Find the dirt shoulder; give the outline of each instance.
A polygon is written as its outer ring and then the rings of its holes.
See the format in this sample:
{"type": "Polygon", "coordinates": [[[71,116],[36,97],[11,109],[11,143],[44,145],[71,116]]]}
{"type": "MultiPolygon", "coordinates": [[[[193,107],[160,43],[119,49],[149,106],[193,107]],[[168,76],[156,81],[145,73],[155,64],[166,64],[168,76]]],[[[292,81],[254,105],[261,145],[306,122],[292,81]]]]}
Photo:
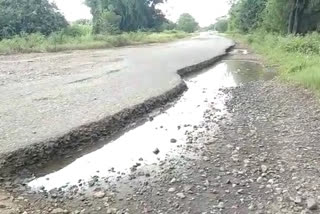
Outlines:
{"type": "Polygon", "coordinates": [[[186,147],[186,153],[191,152],[199,154],[199,159],[184,158],[184,162],[172,160],[168,161],[156,178],[147,184],[140,182],[134,193],[127,195],[128,201],[119,202],[117,208],[126,207],[133,213],[139,213],[139,210],[147,210],[151,213],[249,213],[318,213],[317,203],[320,199],[319,158],[320,147],[318,143],[320,119],[319,104],[313,95],[306,91],[289,86],[283,85],[275,81],[251,83],[240,87],[224,90],[231,98],[226,104],[230,117],[217,117],[214,109],[209,109],[204,116],[208,121],[197,129],[206,128],[207,131],[194,136],[190,134],[193,143],[186,147]],[[214,131],[218,125],[218,132],[214,131]]]}
{"type": "Polygon", "coordinates": [[[233,88],[222,90],[229,98],[226,104],[227,115],[217,116],[214,106],[203,115],[206,120],[200,127],[196,127],[195,132],[189,134],[192,143],[185,147],[185,151],[181,156],[185,161],[173,159],[168,161],[162,166],[162,170],[151,179],[146,181],[140,181],[134,188],[134,193],[128,194],[125,200],[120,200],[115,204],[117,208],[123,211],[125,206],[132,213],[140,213],[142,209],[146,213],[278,213],[318,213],[318,203],[320,199],[319,159],[320,147],[318,141],[320,137],[320,108],[318,100],[310,91],[274,81],[256,82],[233,88]],[[189,158],[188,153],[197,154],[199,158],[189,158]],[[199,129],[207,130],[196,134],[199,129]]]}

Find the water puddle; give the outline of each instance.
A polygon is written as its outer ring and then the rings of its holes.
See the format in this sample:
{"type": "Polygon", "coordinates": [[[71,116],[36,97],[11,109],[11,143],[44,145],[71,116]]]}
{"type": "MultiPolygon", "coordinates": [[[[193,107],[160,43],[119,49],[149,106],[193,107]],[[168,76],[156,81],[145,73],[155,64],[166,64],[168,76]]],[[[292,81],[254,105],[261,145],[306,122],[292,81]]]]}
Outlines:
{"type": "Polygon", "coordinates": [[[219,109],[220,114],[223,114],[224,104],[224,99],[219,89],[227,87],[231,87],[252,81],[261,80],[268,80],[273,78],[275,74],[266,70],[259,64],[250,62],[232,61],[224,61],[211,68],[184,78],[189,89],[173,106],[144,124],[127,132],[98,150],[85,155],[75,160],[66,166],[62,167],[63,163],[56,163],[60,169],[58,170],[52,167],[51,172],[44,176],[36,178],[28,184],[31,188],[51,190],[51,189],[77,185],[81,182],[89,182],[95,175],[104,178],[116,177],[120,175],[128,174],[136,168],[156,164],[165,159],[169,156],[179,158],[179,146],[189,143],[185,132],[195,130],[197,126],[203,121],[203,115],[210,105],[214,104],[216,109],[219,109]]]}

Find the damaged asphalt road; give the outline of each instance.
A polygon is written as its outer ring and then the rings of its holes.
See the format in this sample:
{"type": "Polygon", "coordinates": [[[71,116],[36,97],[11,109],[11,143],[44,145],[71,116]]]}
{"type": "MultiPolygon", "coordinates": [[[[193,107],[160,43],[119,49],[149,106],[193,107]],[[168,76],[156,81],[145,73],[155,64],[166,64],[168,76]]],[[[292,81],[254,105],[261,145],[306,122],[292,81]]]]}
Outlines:
{"type": "Polygon", "coordinates": [[[79,147],[91,144],[101,137],[111,136],[145,114],[175,98],[187,88],[176,71],[180,71],[181,75],[190,71],[198,70],[213,63],[217,57],[225,54],[227,49],[234,44],[231,40],[207,34],[193,38],[165,44],[158,44],[115,49],[65,52],[61,53],[10,55],[12,56],[0,56],[0,92],[0,171],[7,174],[23,168],[26,165],[30,165],[59,157],[79,147]]]}
{"type": "MultiPolygon", "coordinates": [[[[252,80],[250,74],[258,71],[235,66],[232,62],[224,75],[239,83],[235,86],[221,87],[215,94],[204,88],[200,88],[202,93],[210,98],[204,100],[206,107],[200,124],[185,123],[175,128],[182,131],[187,141],[181,144],[176,136],[169,136],[168,142],[177,148],[174,156],[167,155],[164,159],[159,159],[156,164],[144,165],[142,159],[138,160],[129,173],[122,173],[116,169],[109,169],[116,175],[111,177],[101,177],[98,172],[87,182],[79,179],[78,184],[46,190],[44,186],[34,190],[27,185],[36,177],[31,177],[26,180],[15,177],[10,179],[0,178],[3,191],[0,191],[0,213],[47,214],[61,214],[65,213],[76,214],[137,214],[144,213],[210,214],[214,213],[239,214],[276,214],[280,213],[295,214],[319,213],[320,187],[319,157],[320,153],[319,139],[320,115],[318,98],[307,90],[273,80],[252,80]],[[224,105],[217,106],[222,100],[224,105]],[[249,78],[252,82],[243,81],[249,78]]],[[[234,54],[223,59],[238,61],[246,60],[260,63],[260,58],[252,53],[241,56],[234,54]]],[[[155,149],[149,152],[156,157],[164,151],[155,149]]],[[[162,129],[167,129],[170,124],[163,124],[162,129]]],[[[158,120],[150,116],[148,120],[158,120]]],[[[219,68],[225,68],[223,63],[219,68]]],[[[259,73],[260,78],[265,73],[259,73]]]]}

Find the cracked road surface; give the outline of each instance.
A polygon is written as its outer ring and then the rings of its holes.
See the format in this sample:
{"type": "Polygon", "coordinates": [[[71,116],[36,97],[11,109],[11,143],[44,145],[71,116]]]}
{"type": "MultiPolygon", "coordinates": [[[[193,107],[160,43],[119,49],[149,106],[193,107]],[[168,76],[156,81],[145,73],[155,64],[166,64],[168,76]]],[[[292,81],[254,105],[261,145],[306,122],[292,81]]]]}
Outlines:
{"type": "Polygon", "coordinates": [[[82,125],[91,123],[143,102],[148,99],[160,95],[181,83],[181,77],[176,73],[179,69],[199,63],[225,53],[226,49],[233,45],[232,41],[225,38],[206,34],[193,38],[165,44],[159,44],[103,50],[76,51],[59,53],[44,53],[0,56],[0,146],[0,156],[54,137],[61,136],[82,125]]]}

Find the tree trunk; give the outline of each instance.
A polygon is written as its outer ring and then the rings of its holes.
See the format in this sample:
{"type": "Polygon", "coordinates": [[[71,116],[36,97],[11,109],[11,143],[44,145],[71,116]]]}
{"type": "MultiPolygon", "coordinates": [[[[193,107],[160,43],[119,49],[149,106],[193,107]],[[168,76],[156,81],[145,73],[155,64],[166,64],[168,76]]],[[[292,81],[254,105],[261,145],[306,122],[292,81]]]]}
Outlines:
{"type": "Polygon", "coordinates": [[[295,13],[296,10],[295,5],[294,5],[291,10],[289,18],[288,27],[288,34],[291,34],[293,30],[294,21],[295,13]]]}
{"type": "Polygon", "coordinates": [[[296,0],[294,4],[293,8],[290,14],[289,20],[288,33],[296,34],[299,33],[300,26],[301,20],[301,18],[303,14],[306,4],[306,0],[296,0]]]}

